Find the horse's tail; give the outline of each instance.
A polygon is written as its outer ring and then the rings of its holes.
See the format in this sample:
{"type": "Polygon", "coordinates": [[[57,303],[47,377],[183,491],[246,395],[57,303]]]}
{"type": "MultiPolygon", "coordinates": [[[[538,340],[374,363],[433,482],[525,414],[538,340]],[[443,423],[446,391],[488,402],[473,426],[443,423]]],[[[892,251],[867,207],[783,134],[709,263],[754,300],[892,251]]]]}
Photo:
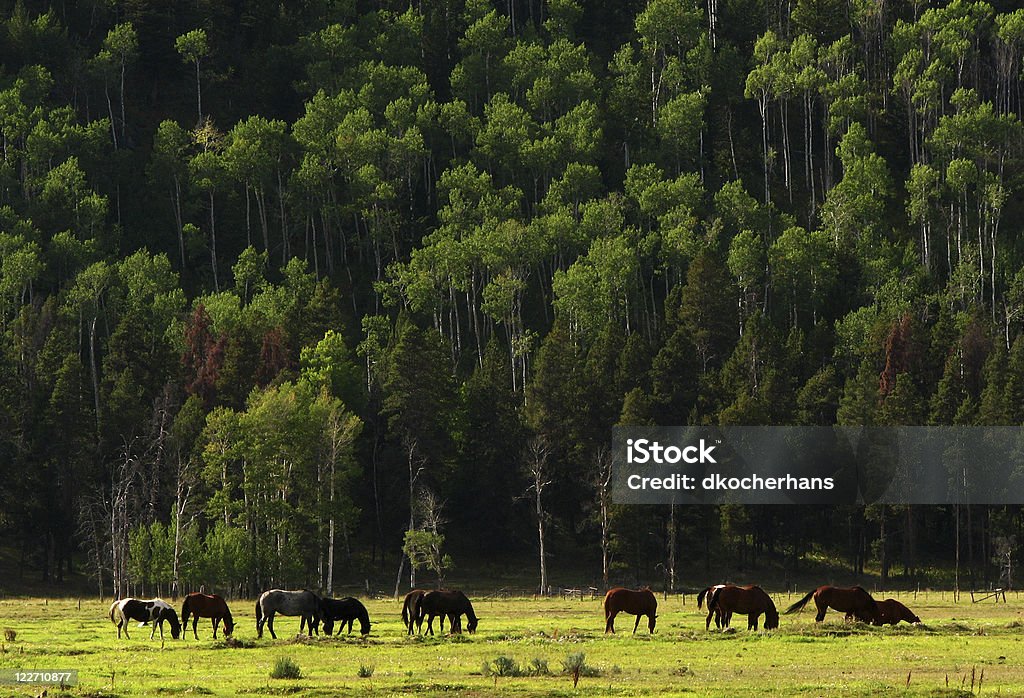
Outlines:
{"type": "Polygon", "coordinates": [[[719,598],[723,587],[715,588],[708,598],[707,605],[709,612],[718,607],[719,602],[719,598]]]}
{"type": "Polygon", "coordinates": [[[115,619],[115,611],[118,606],[118,602],[119,601],[115,600],[110,607],[109,612],[109,617],[111,622],[115,623],[119,622],[115,619]]]}
{"type": "Polygon", "coordinates": [[[255,606],[255,612],[257,627],[262,622],[263,614],[260,600],[257,600],[255,606]]]}
{"type": "Polygon", "coordinates": [[[426,595],[424,592],[416,595],[413,600],[412,607],[410,615],[412,620],[421,623],[425,614],[425,610],[423,607],[423,601],[426,595]]]}
{"type": "Polygon", "coordinates": [[[187,595],[183,602],[181,613],[181,621],[183,625],[187,623],[190,612],[189,599],[187,595]]]}
{"type": "Polygon", "coordinates": [[[407,596],[403,602],[402,615],[403,626],[404,624],[408,629],[411,625],[412,621],[409,616],[409,609],[411,598],[407,596]]]}
{"type": "Polygon", "coordinates": [[[698,594],[697,599],[698,608],[699,610],[703,607],[703,602],[709,591],[711,591],[711,587],[707,587],[698,594]]]}
{"type": "Polygon", "coordinates": [[[799,611],[804,608],[814,595],[817,590],[816,589],[811,591],[801,599],[789,607],[788,607],[784,614],[791,614],[799,611]]]}

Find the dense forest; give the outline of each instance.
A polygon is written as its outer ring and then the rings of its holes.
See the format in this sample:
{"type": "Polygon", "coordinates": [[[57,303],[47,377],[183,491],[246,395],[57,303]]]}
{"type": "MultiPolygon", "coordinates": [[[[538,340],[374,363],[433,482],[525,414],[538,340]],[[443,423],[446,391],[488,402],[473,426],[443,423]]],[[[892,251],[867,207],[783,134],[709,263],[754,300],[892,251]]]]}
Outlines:
{"type": "Polygon", "coordinates": [[[618,424],[1024,424],[1024,308],[1022,70],[1024,13],[1008,2],[845,0],[416,0],[245,0],[20,0],[4,3],[0,42],[0,533],[23,578],[56,581],[87,574],[101,593],[198,587],[246,594],[275,584],[330,588],[371,578],[383,589],[399,576],[529,559],[577,565],[584,580],[660,582],[717,565],[797,574],[813,555],[856,575],[869,571],[913,585],[956,563],[967,586],[995,583],[1004,558],[1024,545],[1021,507],[616,506],[608,494],[611,427],[618,424]]]}

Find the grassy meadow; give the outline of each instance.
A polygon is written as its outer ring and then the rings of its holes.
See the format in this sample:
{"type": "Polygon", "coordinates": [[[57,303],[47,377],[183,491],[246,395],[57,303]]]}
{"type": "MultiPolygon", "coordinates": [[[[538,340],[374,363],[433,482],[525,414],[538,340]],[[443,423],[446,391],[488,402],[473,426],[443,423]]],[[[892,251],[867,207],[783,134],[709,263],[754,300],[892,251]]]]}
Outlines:
{"type": "MultiPolygon", "coordinates": [[[[913,695],[937,696],[1024,695],[1024,599],[1010,592],[1007,603],[971,603],[969,595],[954,604],[950,593],[928,592],[898,597],[921,617],[924,625],[879,628],[845,623],[835,611],[815,627],[812,608],[782,618],[778,632],[747,632],[744,617],[733,617],[734,632],[704,631],[704,612],[696,610],[694,595],[659,597],[658,631],[649,637],[645,624],[632,636],[633,616],[619,615],[615,636],[604,636],[601,600],[473,599],[481,627],[474,636],[406,637],[400,619],[400,601],[366,600],[373,625],[370,637],[297,638],[298,618],[277,617],[278,640],[255,638],[253,602],[233,602],[240,647],[213,640],[208,620],[200,620],[200,639],[168,640],[163,650],[146,628],[131,627],[131,640],[120,639],[106,614],[110,601],[26,598],[0,599],[0,629],[15,631],[15,641],[3,640],[0,669],[78,669],[79,683],[63,692],[50,685],[47,696],[471,695],[754,696],[770,691],[783,695],[820,696],[913,695]],[[585,664],[576,689],[562,668],[568,656],[583,652],[585,664]],[[271,679],[275,664],[286,657],[299,666],[301,678],[271,679]]],[[[0,696],[37,696],[44,687],[0,684],[0,696]]],[[[798,594],[773,594],[780,608],[799,598],[798,594]]]]}

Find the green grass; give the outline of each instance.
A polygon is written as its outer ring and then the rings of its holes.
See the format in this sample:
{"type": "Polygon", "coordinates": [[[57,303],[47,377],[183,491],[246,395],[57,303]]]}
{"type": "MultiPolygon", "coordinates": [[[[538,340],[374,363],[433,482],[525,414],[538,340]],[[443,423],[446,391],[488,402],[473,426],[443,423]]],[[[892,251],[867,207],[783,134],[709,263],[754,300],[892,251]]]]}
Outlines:
{"type": "MultiPolygon", "coordinates": [[[[631,616],[619,616],[616,636],[604,636],[600,600],[476,599],[474,605],[481,619],[478,634],[462,637],[407,637],[400,621],[400,603],[388,600],[365,601],[374,623],[371,637],[296,638],[298,619],[279,617],[275,624],[279,639],[255,639],[252,602],[233,602],[237,642],[214,641],[208,624],[201,625],[200,640],[150,641],[148,629],[133,627],[131,640],[120,639],[106,615],[110,602],[83,601],[79,610],[74,600],[12,599],[0,600],[0,627],[16,631],[16,642],[2,642],[0,669],[78,669],[80,683],[63,694],[51,686],[49,696],[157,696],[404,695],[759,696],[768,691],[792,696],[971,695],[972,673],[975,695],[991,695],[1024,695],[1024,599],[1009,593],[1009,604],[953,602],[949,593],[930,592],[899,597],[925,621],[921,627],[878,628],[844,623],[835,612],[817,626],[810,611],[783,617],[779,631],[746,632],[744,618],[734,617],[734,632],[704,632],[704,613],[695,608],[695,597],[660,599],[657,633],[649,637],[644,624],[634,637],[631,616]],[[269,678],[277,662],[285,656],[301,667],[301,678],[283,681],[269,678]],[[564,668],[582,653],[586,660],[576,690],[564,668]]],[[[42,688],[0,684],[0,696],[36,696],[42,688]]],[[[786,606],[800,595],[776,594],[776,604],[786,606]]]]}

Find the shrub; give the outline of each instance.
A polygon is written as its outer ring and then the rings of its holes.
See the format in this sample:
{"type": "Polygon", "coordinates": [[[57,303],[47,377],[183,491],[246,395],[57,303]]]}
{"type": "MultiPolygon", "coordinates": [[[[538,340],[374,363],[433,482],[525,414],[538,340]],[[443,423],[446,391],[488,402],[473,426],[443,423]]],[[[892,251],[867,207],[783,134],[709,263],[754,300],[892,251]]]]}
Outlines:
{"type": "Polygon", "coordinates": [[[587,665],[585,661],[585,655],[583,652],[569,653],[564,661],[563,659],[563,673],[572,677],[574,689],[576,687],[581,676],[592,677],[599,676],[600,672],[594,667],[587,665]]]}
{"type": "Polygon", "coordinates": [[[375,669],[374,665],[365,665],[361,664],[358,670],[358,678],[368,678],[372,677],[375,669]]]}
{"type": "Polygon", "coordinates": [[[530,676],[547,676],[551,674],[546,659],[534,658],[525,672],[530,676]]]}
{"type": "Polygon", "coordinates": [[[274,668],[270,674],[270,677],[276,679],[299,679],[302,675],[299,666],[289,657],[281,657],[276,662],[274,668]]]}
{"type": "Polygon", "coordinates": [[[512,658],[504,655],[499,655],[492,660],[484,662],[482,669],[485,676],[517,677],[523,675],[523,671],[516,661],[512,658]]]}

